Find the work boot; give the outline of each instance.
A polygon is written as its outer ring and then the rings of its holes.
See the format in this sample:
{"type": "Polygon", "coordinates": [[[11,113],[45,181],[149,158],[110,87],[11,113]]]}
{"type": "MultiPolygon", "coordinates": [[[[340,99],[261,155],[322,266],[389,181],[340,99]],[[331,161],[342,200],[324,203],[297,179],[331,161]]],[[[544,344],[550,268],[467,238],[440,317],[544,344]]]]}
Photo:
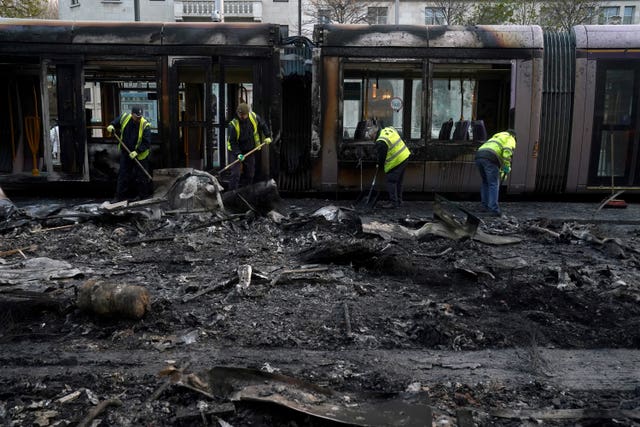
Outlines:
{"type": "Polygon", "coordinates": [[[380,208],[385,209],[393,209],[397,207],[395,204],[389,201],[387,202],[385,202],[380,205],[380,208]]]}

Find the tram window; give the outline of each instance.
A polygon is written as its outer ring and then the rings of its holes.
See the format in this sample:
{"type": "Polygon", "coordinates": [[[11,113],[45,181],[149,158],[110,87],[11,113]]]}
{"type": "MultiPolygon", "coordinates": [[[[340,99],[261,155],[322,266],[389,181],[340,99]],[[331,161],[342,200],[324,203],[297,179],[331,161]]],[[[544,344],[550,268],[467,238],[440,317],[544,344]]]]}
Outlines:
{"type": "Polygon", "coordinates": [[[342,137],[346,140],[373,140],[372,129],[379,127],[393,126],[408,139],[419,139],[423,138],[424,109],[422,64],[418,62],[372,62],[366,63],[346,62],[343,69],[344,77],[342,84],[342,137]]]}
{"type": "Polygon", "coordinates": [[[153,98],[157,98],[153,92],[129,90],[131,91],[121,91],[120,96],[120,109],[124,112],[129,112],[133,106],[141,106],[143,110],[143,117],[148,120],[151,126],[151,133],[157,133],[158,129],[158,124],[157,101],[153,98]]]}
{"type": "Polygon", "coordinates": [[[609,125],[615,124],[628,125],[631,119],[634,99],[634,70],[611,69],[606,71],[606,85],[604,95],[604,100],[603,123],[609,125]]]}
{"type": "MultiPolygon", "coordinates": [[[[359,80],[351,79],[344,79],[343,119],[344,137],[350,139],[355,137],[355,131],[359,122],[371,120],[381,126],[393,126],[402,132],[402,125],[404,85],[404,80],[389,78],[369,79],[363,83],[359,80]],[[361,90],[364,85],[364,94],[361,90]]],[[[414,124],[419,134],[420,121],[418,118],[412,125],[412,135],[414,124]]],[[[414,105],[416,101],[412,101],[410,105],[414,105]]]]}
{"type": "Polygon", "coordinates": [[[440,131],[445,123],[451,120],[454,122],[459,121],[471,120],[473,113],[473,103],[475,96],[476,80],[470,79],[438,78],[434,78],[432,85],[432,107],[431,130],[431,139],[438,139],[440,131]]]}
{"type": "Polygon", "coordinates": [[[622,177],[626,175],[630,150],[629,129],[632,125],[633,118],[635,73],[633,69],[610,68],[604,71],[604,90],[596,94],[605,101],[601,104],[602,112],[597,112],[594,121],[597,125],[601,122],[602,131],[599,136],[599,144],[596,177],[622,177]]]}
{"type": "Polygon", "coordinates": [[[420,139],[422,131],[423,103],[423,85],[421,80],[414,79],[412,82],[412,95],[411,104],[410,139],[420,139]]]}

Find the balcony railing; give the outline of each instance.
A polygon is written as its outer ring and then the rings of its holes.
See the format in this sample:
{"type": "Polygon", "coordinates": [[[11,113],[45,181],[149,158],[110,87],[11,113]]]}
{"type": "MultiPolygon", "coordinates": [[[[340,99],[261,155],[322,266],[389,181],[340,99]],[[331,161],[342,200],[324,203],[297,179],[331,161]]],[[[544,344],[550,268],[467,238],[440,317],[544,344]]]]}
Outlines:
{"type": "MultiPolygon", "coordinates": [[[[196,19],[201,20],[206,18],[211,19],[216,6],[215,0],[183,0],[181,1],[175,1],[175,16],[177,21],[188,19],[196,19]]],[[[225,18],[238,18],[250,21],[261,21],[261,1],[239,0],[221,0],[225,18]]]]}

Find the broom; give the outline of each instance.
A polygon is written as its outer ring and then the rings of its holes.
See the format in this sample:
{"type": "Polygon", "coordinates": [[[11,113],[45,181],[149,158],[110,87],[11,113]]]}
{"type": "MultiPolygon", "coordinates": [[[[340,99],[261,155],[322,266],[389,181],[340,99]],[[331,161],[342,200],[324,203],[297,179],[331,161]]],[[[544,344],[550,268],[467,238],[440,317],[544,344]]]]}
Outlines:
{"type": "Polygon", "coordinates": [[[25,116],[25,128],[28,144],[32,153],[33,164],[32,165],[32,175],[35,176],[39,175],[37,160],[38,150],[39,152],[40,134],[40,119],[38,115],[38,107],[35,84],[33,87],[34,102],[35,116],[25,116]]]}

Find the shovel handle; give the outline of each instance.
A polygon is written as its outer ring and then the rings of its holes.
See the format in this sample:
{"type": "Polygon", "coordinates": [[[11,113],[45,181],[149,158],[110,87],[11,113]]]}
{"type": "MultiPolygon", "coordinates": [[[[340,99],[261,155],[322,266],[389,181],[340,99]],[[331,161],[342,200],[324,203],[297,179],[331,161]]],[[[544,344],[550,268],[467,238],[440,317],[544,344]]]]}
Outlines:
{"type": "MultiPolygon", "coordinates": [[[[246,157],[252,154],[256,151],[261,149],[261,148],[267,143],[263,142],[245,154],[244,153],[244,157],[246,157]]],[[[230,163],[225,167],[222,169],[217,173],[218,175],[230,168],[242,160],[236,159],[236,160],[230,163]]]]}
{"type": "MultiPolygon", "coordinates": [[[[142,165],[137,158],[133,159],[149,179],[150,181],[154,181],[152,177],[148,172],[142,165]]],[[[119,142],[120,144],[125,150],[129,155],[131,152],[118,135],[114,132],[113,134],[119,142]]]]}

